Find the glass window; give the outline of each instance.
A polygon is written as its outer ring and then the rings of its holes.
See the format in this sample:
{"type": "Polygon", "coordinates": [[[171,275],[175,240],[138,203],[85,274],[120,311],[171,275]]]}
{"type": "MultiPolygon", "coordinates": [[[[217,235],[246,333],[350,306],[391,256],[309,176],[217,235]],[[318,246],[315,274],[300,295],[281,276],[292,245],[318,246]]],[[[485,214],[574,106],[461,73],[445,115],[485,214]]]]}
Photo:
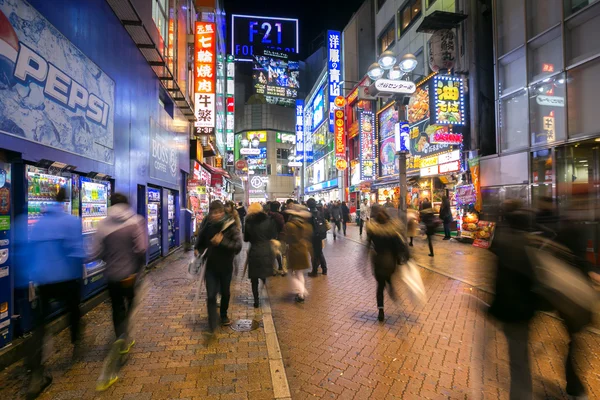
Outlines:
{"type": "Polygon", "coordinates": [[[420,50],[415,53],[415,57],[416,57],[418,63],[416,67],[412,73],[413,77],[413,82],[418,82],[426,76],[426,66],[424,58],[424,52],[422,47],[420,50]]]}
{"type": "Polygon", "coordinates": [[[398,37],[402,36],[421,15],[422,7],[421,0],[409,0],[398,12],[399,27],[398,28],[398,37]]]}
{"type": "Polygon", "coordinates": [[[528,39],[536,36],[557,24],[561,22],[561,14],[562,0],[527,0],[528,32],[528,39]]]}
{"type": "Polygon", "coordinates": [[[495,187],[482,187],[481,190],[482,210],[481,208],[482,216],[482,220],[494,222],[499,222],[500,218],[500,209],[502,205],[502,196],[500,192],[501,188],[495,187]]]}
{"type": "Polygon", "coordinates": [[[280,160],[288,160],[288,158],[290,154],[290,150],[288,149],[284,149],[278,148],[276,152],[277,154],[277,159],[280,160]]]}
{"type": "Polygon", "coordinates": [[[168,47],[168,0],[153,0],[152,5],[152,11],[153,19],[156,25],[161,41],[162,47],[161,49],[159,45],[159,49],[164,55],[164,50],[168,47]]]}
{"type": "Polygon", "coordinates": [[[565,74],[560,74],[530,87],[529,96],[530,94],[530,128],[532,145],[552,143],[566,138],[565,125],[565,74]]]}
{"type": "Polygon", "coordinates": [[[499,61],[498,72],[499,70],[498,83],[498,96],[502,96],[503,93],[508,93],[526,86],[526,69],[525,48],[523,48],[503,58],[499,61]]]}
{"type": "Polygon", "coordinates": [[[498,55],[503,55],[525,43],[525,29],[524,4],[523,0],[503,0],[497,2],[497,19],[496,19],[498,34],[498,55]]]}
{"type": "Polygon", "coordinates": [[[426,0],[427,2],[427,9],[429,9],[432,5],[436,3],[437,0],[426,0]]]}
{"type": "Polygon", "coordinates": [[[599,0],[565,0],[565,11],[566,15],[570,15],[579,11],[590,4],[597,2],[599,0]]]}
{"type": "Polygon", "coordinates": [[[598,95],[600,92],[600,64],[600,60],[595,60],[569,71],[567,75],[567,91],[568,129],[569,137],[573,137],[594,134],[598,133],[600,130],[598,122],[598,95]]]}
{"type": "Polygon", "coordinates": [[[385,3],[387,1],[385,0],[377,0],[377,11],[381,10],[381,9],[385,3]]]}
{"type": "Polygon", "coordinates": [[[600,37],[600,3],[589,10],[570,19],[566,23],[566,54],[567,66],[583,61],[600,53],[600,41],[595,38],[600,37]]]}
{"type": "Polygon", "coordinates": [[[394,24],[395,21],[393,19],[384,30],[378,39],[380,55],[382,53],[395,44],[395,40],[394,33],[395,29],[394,24]]]}
{"type": "Polygon", "coordinates": [[[533,184],[543,184],[552,183],[553,179],[552,166],[553,166],[552,153],[551,149],[543,149],[545,150],[536,151],[531,153],[531,175],[530,179],[533,184]]]}
{"type": "Polygon", "coordinates": [[[562,60],[562,51],[561,28],[557,27],[530,43],[529,48],[530,60],[529,77],[530,81],[536,81],[560,71],[563,69],[562,60]]]}
{"type": "Polygon", "coordinates": [[[512,96],[501,100],[500,101],[498,113],[498,118],[501,137],[501,147],[503,151],[513,150],[521,148],[527,147],[528,143],[528,122],[527,91],[523,90],[512,96]]]}

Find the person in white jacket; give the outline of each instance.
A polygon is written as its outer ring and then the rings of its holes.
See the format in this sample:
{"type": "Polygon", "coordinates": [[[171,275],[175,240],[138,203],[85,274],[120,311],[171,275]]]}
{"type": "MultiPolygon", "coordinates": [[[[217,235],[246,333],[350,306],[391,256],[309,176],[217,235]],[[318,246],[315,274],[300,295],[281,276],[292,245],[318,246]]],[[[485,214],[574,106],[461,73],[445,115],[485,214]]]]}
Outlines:
{"type": "Polygon", "coordinates": [[[359,232],[362,237],[363,227],[365,224],[370,218],[371,211],[371,207],[368,205],[368,201],[366,198],[361,205],[360,208],[360,217],[359,232]]]}

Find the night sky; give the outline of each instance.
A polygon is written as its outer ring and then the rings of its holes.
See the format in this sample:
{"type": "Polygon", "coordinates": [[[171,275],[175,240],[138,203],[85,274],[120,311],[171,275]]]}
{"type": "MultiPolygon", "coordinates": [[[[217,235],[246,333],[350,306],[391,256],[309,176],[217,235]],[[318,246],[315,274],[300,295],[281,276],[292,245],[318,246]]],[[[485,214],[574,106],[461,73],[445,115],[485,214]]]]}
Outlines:
{"type": "Polygon", "coordinates": [[[321,33],[327,29],[342,30],[348,22],[350,18],[358,9],[363,2],[363,0],[270,0],[223,0],[229,24],[231,14],[245,14],[274,17],[299,18],[300,42],[300,55],[303,59],[308,56],[310,43],[321,33]]]}

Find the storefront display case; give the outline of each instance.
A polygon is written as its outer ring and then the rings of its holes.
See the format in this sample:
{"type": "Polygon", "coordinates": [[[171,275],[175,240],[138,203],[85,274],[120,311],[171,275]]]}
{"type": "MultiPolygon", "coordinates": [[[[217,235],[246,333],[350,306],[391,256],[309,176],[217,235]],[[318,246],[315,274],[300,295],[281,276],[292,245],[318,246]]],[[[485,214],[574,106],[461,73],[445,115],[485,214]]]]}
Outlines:
{"type": "Polygon", "coordinates": [[[160,189],[149,187],[147,191],[148,200],[147,207],[147,221],[149,244],[148,256],[150,261],[155,260],[160,257],[162,250],[162,231],[161,208],[161,202],[162,198],[160,189]]]}

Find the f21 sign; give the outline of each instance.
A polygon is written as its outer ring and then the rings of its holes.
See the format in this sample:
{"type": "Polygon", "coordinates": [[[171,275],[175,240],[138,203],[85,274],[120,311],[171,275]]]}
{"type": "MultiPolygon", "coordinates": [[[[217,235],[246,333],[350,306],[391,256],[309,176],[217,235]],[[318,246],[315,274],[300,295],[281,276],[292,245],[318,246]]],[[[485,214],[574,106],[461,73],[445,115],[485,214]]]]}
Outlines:
{"type": "Polygon", "coordinates": [[[294,19],[233,14],[231,28],[232,45],[231,52],[237,61],[252,61],[254,52],[263,49],[282,51],[290,53],[299,53],[298,19],[294,19]]]}

